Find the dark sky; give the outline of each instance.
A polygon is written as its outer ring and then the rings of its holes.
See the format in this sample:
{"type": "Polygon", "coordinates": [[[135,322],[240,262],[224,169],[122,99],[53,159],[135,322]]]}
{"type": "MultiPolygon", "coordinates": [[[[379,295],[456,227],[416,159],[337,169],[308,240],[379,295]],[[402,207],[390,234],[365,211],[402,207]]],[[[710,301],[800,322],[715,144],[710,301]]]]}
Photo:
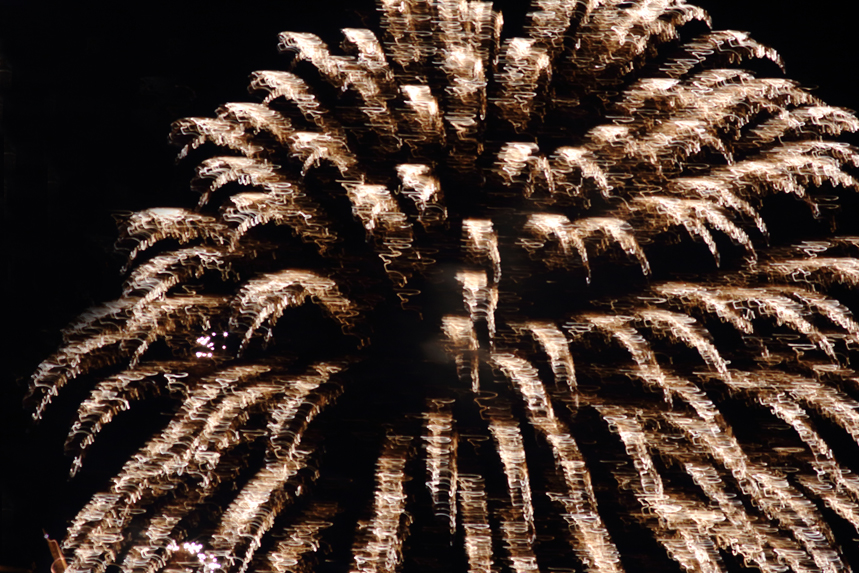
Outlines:
{"type": "MultiPolygon", "coordinates": [[[[42,568],[48,560],[38,533],[41,526],[61,536],[63,523],[51,507],[65,497],[65,463],[54,427],[28,429],[21,403],[29,373],[58,344],[58,330],[88,305],[117,296],[117,263],[110,250],[116,233],[112,213],[150,206],[188,204],[189,167],[175,167],[167,140],[170,122],[182,116],[210,114],[224,100],[246,100],[247,75],[256,69],[276,69],[283,64],[276,51],[276,35],[281,30],[313,31],[337,45],[339,28],[375,25],[372,0],[189,0],[103,3],[58,3],[0,0],[0,58],[2,74],[2,123],[5,148],[2,280],[5,292],[2,408],[3,513],[0,565],[29,566],[35,559],[42,568]]],[[[830,104],[859,109],[859,50],[850,0],[785,1],[781,0],[708,0],[697,2],[712,13],[715,28],[748,30],[760,41],[779,49],[786,63],[788,76],[807,86],[819,86],[815,93],[830,104]]],[[[520,1],[497,2],[514,25],[522,11],[520,1]]]]}

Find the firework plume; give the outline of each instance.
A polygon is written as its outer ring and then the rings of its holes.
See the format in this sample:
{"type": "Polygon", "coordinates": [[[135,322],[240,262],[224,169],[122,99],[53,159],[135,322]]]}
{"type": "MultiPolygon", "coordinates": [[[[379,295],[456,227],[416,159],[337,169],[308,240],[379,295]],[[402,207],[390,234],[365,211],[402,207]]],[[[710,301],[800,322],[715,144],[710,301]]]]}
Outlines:
{"type": "Polygon", "coordinates": [[[344,29],[339,48],[309,33],[283,32],[278,39],[285,69],[253,72],[248,102],[226,103],[211,116],[177,120],[171,136],[181,162],[196,164],[197,208],[149,208],[126,217],[118,245],[128,255],[122,297],[88,311],[66,329],[62,346],[34,375],[30,399],[37,419],[66,386],[87,389],[66,441],[75,474],[105,427],[152,400],[173,404],[170,414],[70,524],[62,546],[71,572],[255,571],[586,571],[610,573],[628,570],[847,572],[852,563],[843,549],[859,532],[859,481],[849,468],[859,434],[859,375],[851,369],[859,329],[848,307],[859,280],[859,238],[846,234],[842,204],[858,189],[859,152],[836,138],[859,127],[851,111],[830,107],[790,80],[759,77],[741,69],[766,62],[777,70],[779,55],[740,32],[710,30],[706,12],[681,0],[533,0],[521,37],[511,37],[491,3],[460,0],[379,0],[380,30],[344,29]]]}

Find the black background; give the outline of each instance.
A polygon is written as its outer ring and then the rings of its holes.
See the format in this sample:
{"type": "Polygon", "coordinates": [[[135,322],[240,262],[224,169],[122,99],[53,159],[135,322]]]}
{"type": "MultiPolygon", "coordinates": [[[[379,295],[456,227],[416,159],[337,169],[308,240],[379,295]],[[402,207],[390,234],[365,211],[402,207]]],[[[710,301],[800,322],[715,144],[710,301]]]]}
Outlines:
{"type": "MultiPolygon", "coordinates": [[[[4,156],[2,299],[3,363],[0,468],[2,475],[2,531],[0,565],[48,570],[50,559],[40,529],[60,538],[74,508],[77,485],[66,482],[68,460],[62,456],[61,420],[34,427],[21,405],[31,371],[59,344],[59,330],[87,306],[118,296],[118,262],[111,249],[117,232],[111,214],[158,205],[189,205],[189,167],[176,166],[167,139],[170,123],[181,116],[210,115],[221,102],[247,100],[247,76],[256,69],[277,69],[284,64],[276,49],[276,35],[281,30],[311,31],[337,46],[340,27],[376,27],[372,0],[312,0],[239,0],[121,2],[113,5],[58,3],[0,1],[0,70],[4,156]]],[[[829,104],[859,110],[859,34],[850,1],[708,0],[696,2],[710,12],[715,28],[745,30],[782,53],[789,77],[808,87],[829,104]]],[[[521,20],[524,1],[495,2],[513,27],[521,20]]]]}

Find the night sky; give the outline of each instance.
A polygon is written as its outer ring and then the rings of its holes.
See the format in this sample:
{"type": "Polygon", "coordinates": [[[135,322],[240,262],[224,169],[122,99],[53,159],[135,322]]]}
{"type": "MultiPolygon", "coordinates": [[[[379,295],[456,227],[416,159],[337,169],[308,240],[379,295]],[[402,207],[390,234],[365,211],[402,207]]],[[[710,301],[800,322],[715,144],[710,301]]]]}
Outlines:
{"type": "MultiPolygon", "coordinates": [[[[42,528],[59,538],[90,484],[69,483],[62,444],[69,420],[54,411],[47,422],[34,428],[21,405],[31,371],[59,344],[59,330],[88,306],[118,296],[119,260],[111,249],[117,233],[113,214],[152,206],[189,205],[195,198],[188,188],[192,165],[175,165],[167,139],[171,122],[185,116],[210,115],[221,102],[247,100],[247,76],[256,69],[282,69],[284,61],[277,53],[277,33],[283,30],[310,31],[337,46],[341,27],[376,27],[372,0],[228,0],[187,0],[103,3],[58,3],[0,0],[0,80],[5,162],[4,178],[2,262],[4,294],[4,328],[0,468],[2,479],[2,538],[0,542],[0,566],[30,567],[46,573],[51,560],[40,534],[42,528]]],[[[787,76],[802,83],[830,105],[859,109],[859,50],[855,17],[847,12],[854,2],[846,0],[709,0],[696,2],[712,13],[714,28],[748,30],[754,38],[777,49],[786,61],[787,76]]],[[[512,26],[521,20],[523,1],[496,2],[512,26]]]]}

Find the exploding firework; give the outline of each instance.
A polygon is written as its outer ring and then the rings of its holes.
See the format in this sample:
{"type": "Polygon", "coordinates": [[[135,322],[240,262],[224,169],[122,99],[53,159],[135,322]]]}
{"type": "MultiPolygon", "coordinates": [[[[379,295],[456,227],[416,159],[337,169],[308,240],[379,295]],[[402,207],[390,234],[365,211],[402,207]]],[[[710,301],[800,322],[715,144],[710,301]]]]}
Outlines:
{"type": "Polygon", "coordinates": [[[847,571],[850,565],[842,550],[859,528],[859,484],[847,468],[859,431],[856,373],[849,368],[859,329],[846,305],[859,279],[858,242],[837,206],[855,191],[859,153],[833,138],[859,128],[851,112],[828,106],[789,80],[760,77],[739,68],[765,62],[777,70],[779,55],[740,32],[711,31],[705,11],[677,0],[622,2],[535,1],[520,36],[505,32],[501,15],[483,2],[380,1],[380,30],[346,29],[339,49],[310,34],[284,31],[278,39],[286,67],[252,74],[250,102],[224,104],[211,116],[176,121],[172,135],[182,162],[197,165],[192,187],[200,194],[195,208],[151,208],[127,216],[118,245],[128,256],[122,296],[83,315],[66,329],[64,346],[35,373],[31,399],[37,419],[67,386],[87,389],[66,442],[77,473],[102,430],[152,399],[173,403],[173,413],[71,522],[63,545],[72,569],[282,571],[343,569],[374,571],[421,568],[485,571],[679,569],[714,572],[744,565],[767,571],[847,571]]]}

